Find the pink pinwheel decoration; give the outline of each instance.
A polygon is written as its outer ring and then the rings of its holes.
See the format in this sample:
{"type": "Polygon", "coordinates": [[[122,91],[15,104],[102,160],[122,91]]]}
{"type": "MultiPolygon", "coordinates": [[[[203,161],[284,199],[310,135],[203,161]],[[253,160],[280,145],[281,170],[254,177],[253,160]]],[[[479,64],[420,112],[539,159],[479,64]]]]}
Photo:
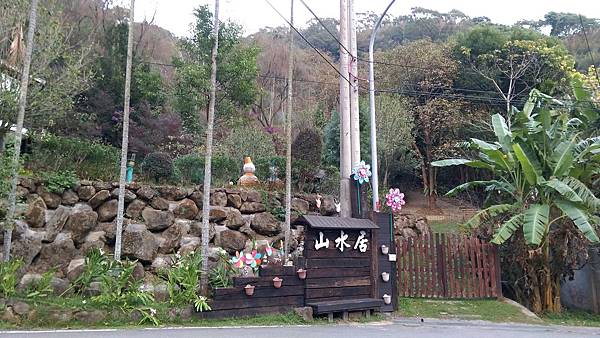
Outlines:
{"type": "Polygon", "coordinates": [[[366,182],[369,182],[369,177],[372,175],[370,165],[365,163],[364,161],[359,161],[361,162],[357,164],[357,166],[353,168],[352,172],[354,180],[359,182],[359,184],[362,184],[366,182]]]}
{"type": "Polygon", "coordinates": [[[399,189],[390,189],[388,194],[386,194],[386,201],[387,206],[391,206],[392,212],[400,211],[403,205],[405,205],[404,194],[399,191],[399,189]]]}
{"type": "Polygon", "coordinates": [[[244,264],[244,255],[243,251],[240,255],[240,252],[236,252],[236,256],[231,258],[231,262],[235,268],[243,268],[244,264]]]}

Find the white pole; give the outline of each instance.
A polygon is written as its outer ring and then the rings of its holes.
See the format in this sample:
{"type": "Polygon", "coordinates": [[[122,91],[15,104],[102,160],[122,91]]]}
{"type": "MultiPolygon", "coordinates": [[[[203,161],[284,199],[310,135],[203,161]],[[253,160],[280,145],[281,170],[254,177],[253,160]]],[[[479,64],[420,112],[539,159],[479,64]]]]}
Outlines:
{"type": "Polygon", "coordinates": [[[377,146],[375,100],[374,68],[373,64],[374,60],[373,50],[376,34],[387,12],[395,1],[396,0],[392,0],[386,8],[374,27],[370,38],[369,49],[369,87],[370,109],[370,136],[372,164],[372,178],[371,176],[373,194],[372,198],[373,208],[374,212],[379,210],[378,173],[377,146]]]}
{"type": "Polygon", "coordinates": [[[124,207],[124,201],[126,178],[126,173],[128,149],[128,134],[129,122],[130,100],[130,92],[133,44],[134,14],[134,10],[135,0],[131,0],[130,7],[128,41],[125,80],[124,105],[123,124],[122,136],[121,159],[119,181],[118,204],[116,227],[114,259],[120,261],[122,238],[123,221],[124,207]]]}
{"type": "Polygon", "coordinates": [[[287,91],[286,127],[286,185],[285,206],[284,253],[285,254],[284,263],[288,263],[289,240],[290,236],[291,210],[291,147],[292,140],[291,129],[292,126],[291,121],[293,93],[293,65],[294,61],[293,56],[293,24],[294,14],[293,16],[294,1],[291,0],[290,7],[289,49],[288,54],[288,69],[287,80],[288,84],[287,91]]]}
{"type": "Polygon", "coordinates": [[[348,78],[351,82],[350,89],[350,105],[351,127],[351,160],[352,166],[356,166],[361,161],[360,128],[359,101],[358,64],[356,22],[354,4],[354,0],[348,0],[348,14],[349,18],[348,22],[349,32],[350,70],[348,78]]]}
{"type": "Polygon", "coordinates": [[[352,168],[351,149],[351,140],[350,131],[351,127],[350,118],[350,104],[349,100],[350,90],[346,77],[349,72],[348,54],[345,49],[348,44],[348,5],[347,0],[340,0],[340,40],[341,44],[340,49],[340,71],[341,75],[339,80],[340,88],[340,169],[340,217],[351,217],[350,178],[352,168]]]}

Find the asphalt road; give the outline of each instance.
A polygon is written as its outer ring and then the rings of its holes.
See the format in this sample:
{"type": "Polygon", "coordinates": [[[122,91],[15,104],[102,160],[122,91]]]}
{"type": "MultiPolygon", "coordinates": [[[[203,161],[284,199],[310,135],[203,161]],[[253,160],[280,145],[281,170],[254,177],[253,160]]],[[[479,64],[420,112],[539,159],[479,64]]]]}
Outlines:
{"type": "Polygon", "coordinates": [[[600,337],[600,328],[581,328],[562,326],[525,325],[517,324],[494,324],[482,322],[456,322],[431,320],[421,323],[411,320],[398,320],[386,322],[365,324],[349,324],[306,326],[205,328],[165,328],[118,330],[93,330],[89,331],[77,330],[42,331],[0,331],[0,337],[63,338],[73,338],[77,337],[92,338],[163,338],[196,338],[200,337],[221,338],[232,338],[236,337],[253,338],[275,337],[292,338],[372,338],[399,337],[422,338],[436,337],[451,338],[487,337],[498,338],[523,338],[527,337],[558,338],[573,338],[600,337]]]}

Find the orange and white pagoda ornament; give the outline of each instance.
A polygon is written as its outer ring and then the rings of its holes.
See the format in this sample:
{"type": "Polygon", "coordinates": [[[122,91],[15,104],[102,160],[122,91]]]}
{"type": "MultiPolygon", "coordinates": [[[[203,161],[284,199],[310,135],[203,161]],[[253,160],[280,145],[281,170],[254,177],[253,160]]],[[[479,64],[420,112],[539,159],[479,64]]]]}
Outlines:
{"type": "Polygon", "coordinates": [[[245,186],[253,186],[258,184],[259,182],[258,178],[256,177],[254,173],[256,169],[254,164],[252,162],[251,157],[245,157],[244,159],[243,174],[238,181],[238,185],[245,186]]]}

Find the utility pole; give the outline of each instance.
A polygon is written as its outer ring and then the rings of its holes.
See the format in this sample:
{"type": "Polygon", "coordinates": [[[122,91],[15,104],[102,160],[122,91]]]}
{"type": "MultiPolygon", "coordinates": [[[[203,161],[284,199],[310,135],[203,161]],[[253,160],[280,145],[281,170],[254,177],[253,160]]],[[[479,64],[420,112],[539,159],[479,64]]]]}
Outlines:
{"type": "Polygon", "coordinates": [[[202,295],[208,296],[208,258],[209,236],[209,223],[210,203],[211,181],[212,169],[211,164],[212,156],[213,134],[216,94],[216,80],[217,64],[219,21],[219,0],[215,0],[215,5],[213,31],[213,45],[211,55],[211,61],[210,94],[208,112],[208,117],[206,133],[206,147],[204,180],[203,193],[203,208],[202,212],[201,245],[202,261],[200,286],[202,295]]]}
{"type": "Polygon", "coordinates": [[[340,0],[340,40],[341,44],[340,49],[340,77],[339,81],[340,87],[340,149],[340,217],[351,217],[350,186],[350,178],[352,167],[351,150],[351,140],[350,131],[351,127],[350,116],[350,88],[346,76],[349,72],[349,56],[345,49],[348,45],[348,0],[340,0]]]}
{"type": "Polygon", "coordinates": [[[350,80],[350,105],[351,127],[351,160],[352,166],[356,166],[361,161],[360,128],[359,105],[359,93],[358,89],[359,85],[358,80],[358,67],[356,19],[354,5],[354,0],[348,0],[348,14],[349,18],[348,22],[349,32],[350,67],[348,79],[350,80]]]}
{"type": "Polygon", "coordinates": [[[290,17],[289,40],[288,60],[287,91],[286,128],[286,174],[285,187],[286,191],[285,200],[285,218],[284,241],[284,264],[288,262],[288,254],[289,246],[291,215],[291,150],[292,139],[291,130],[291,119],[293,104],[293,68],[294,64],[293,53],[293,41],[294,34],[293,30],[294,16],[294,0],[290,0],[290,17]]]}
{"type": "Polygon", "coordinates": [[[120,260],[122,239],[124,204],[128,150],[128,136],[129,122],[130,100],[130,90],[131,80],[132,60],[133,40],[134,18],[134,12],[135,0],[131,0],[130,7],[127,53],[125,80],[124,105],[123,122],[120,171],[119,180],[118,202],[118,206],[116,222],[115,248],[114,255],[115,260],[120,260]]]}
{"type": "Polygon", "coordinates": [[[32,58],[34,37],[37,21],[37,14],[38,0],[32,0],[30,9],[28,33],[27,32],[26,50],[19,90],[19,95],[17,120],[15,134],[14,153],[12,162],[11,179],[11,189],[8,198],[8,212],[7,212],[3,245],[3,260],[7,263],[10,259],[10,254],[12,242],[12,234],[14,226],[14,218],[16,210],[16,198],[18,181],[18,177],[20,165],[20,153],[24,118],[27,101],[27,96],[29,80],[30,67],[32,58]]]}

